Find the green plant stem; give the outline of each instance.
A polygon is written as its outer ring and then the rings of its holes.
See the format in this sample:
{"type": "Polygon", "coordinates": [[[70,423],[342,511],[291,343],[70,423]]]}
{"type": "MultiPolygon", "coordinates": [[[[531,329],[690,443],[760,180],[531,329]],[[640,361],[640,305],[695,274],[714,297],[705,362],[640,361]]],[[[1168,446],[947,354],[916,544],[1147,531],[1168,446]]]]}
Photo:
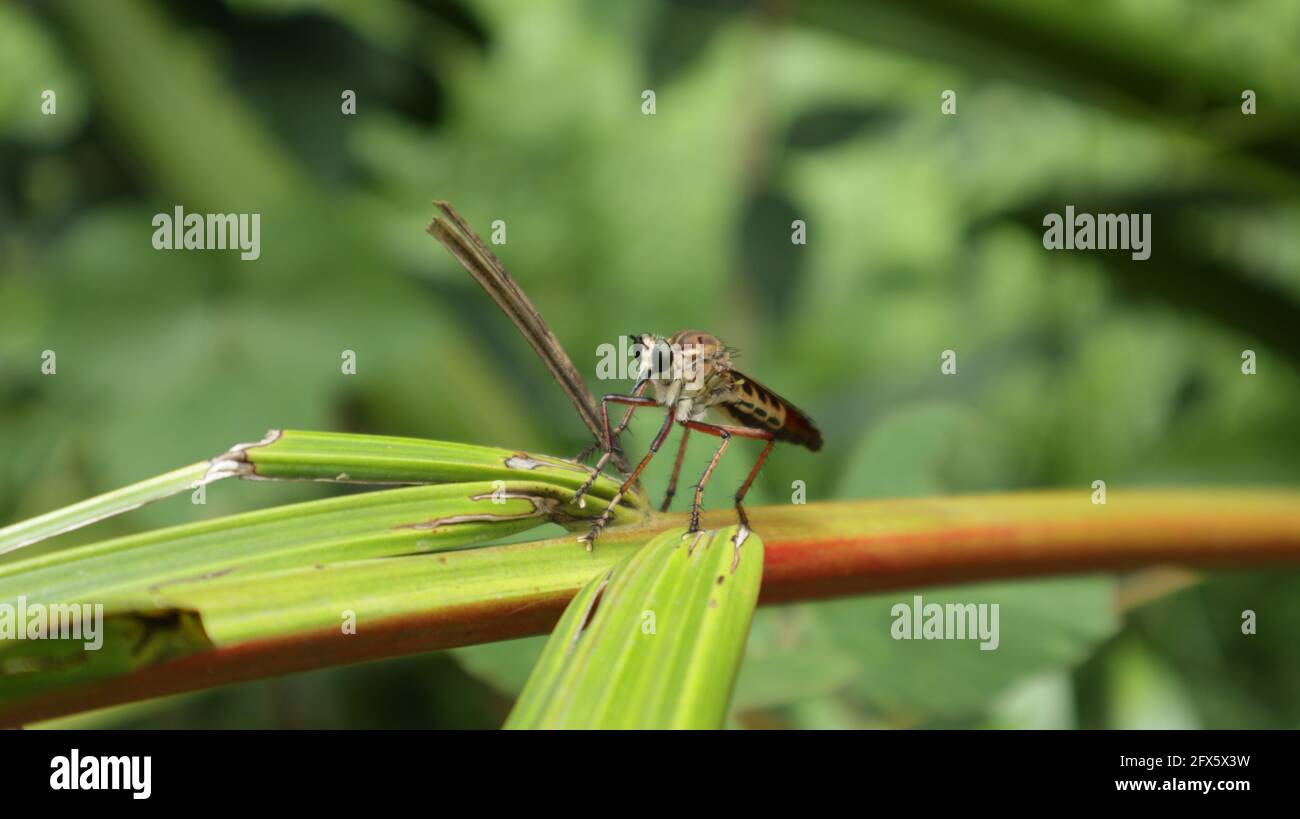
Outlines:
{"type": "MultiPolygon", "coordinates": [[[[387,558],[270,573],[245,579],[232,576],[174,586],[155,602],[199,611],[217,647],[116,677],[0,703],[0,726],[19,724],[140,699],[315,668],[547,633],[580,587],[659,533],[684,524],[684,514],[657,515],[646,525],[611,528],[588,554],[573,537],[431,555],[387,558]],[[340,635],[338,611],[372,607],[354,635],[340,635]],[[311,583],[292,582],[303,573],[314,573],[311,583]]],[[[888,501],[865,501],[756,508],[749,513],[767,548],[760,605],[996,579],[1124,570],[1161,565],[1207,568],[1300,567],[1300,490],[1111,490],[1107,505],[1092,505],[1088,490],[888,501]]],[[[728,510],[707,513],[704,525],[715,528],[735,522],[728,510]]]]}

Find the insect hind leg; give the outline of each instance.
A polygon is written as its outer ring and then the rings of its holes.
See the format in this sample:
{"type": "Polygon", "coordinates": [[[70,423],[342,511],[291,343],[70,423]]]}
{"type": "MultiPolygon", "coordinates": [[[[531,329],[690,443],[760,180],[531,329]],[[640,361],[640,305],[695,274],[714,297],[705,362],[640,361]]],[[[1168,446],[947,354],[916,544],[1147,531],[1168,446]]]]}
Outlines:
{"type": "Polygon", "coordinates": [[[725,450],[731,436],[735,436],[767,441],[766,445],[750,472],[746,480],[735,496],[735,504],[740,524],[740,529],[736,541],[738,546],[747,537],[749,530],[749,521],[743,506],[743,500],[757,474],[775,443],[774,433],[770,430],[755,428],[713,424],[695,421],[687,421],[682,424],[689,430],[695,430],[721,438],[722,442],[697,486],[696,493],[691,515],[691,531],[697,531],[704,488],[716,464],[725,450]]]}
{"type": "Polygon", "coordinates": [[[735,506],[740,523],[744,530],[749,530],[749,521],[743,505],[744,498],[773,447],[776,439],[769,439],[752,468],[745,481],[735,494],[735,506]]]}

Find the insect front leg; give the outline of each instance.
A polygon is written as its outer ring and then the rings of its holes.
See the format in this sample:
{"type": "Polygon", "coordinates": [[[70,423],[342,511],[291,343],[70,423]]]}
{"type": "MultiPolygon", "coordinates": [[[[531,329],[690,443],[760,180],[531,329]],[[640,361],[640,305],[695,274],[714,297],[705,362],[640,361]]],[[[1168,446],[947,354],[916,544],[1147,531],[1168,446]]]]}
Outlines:
{"type": "Polygon", "coordinates": [[[603,450],[588,479],[575,493],[574,500],[581,508],[585,508],[585,495],[613,455],[615,439],[627,426],[636,408],[643,406],[656,406],[656,401],[635,395],[626,395],[611,394],[603,397],[601,403],[601,411],[604,435],[603,450]],[[630,407],[617,431],[611,433],[608,408],[609,403],[625,404],[630,407]]]}
{"type": "MultiPolygon", "coordinates": [[[[627,428],[638,404],[630,407],[620,423],[611,436],[609,432],[608,419],[604,402],[616,396],[605,396],[602,400],[602,412],[604,420],[604,432],[610,447],[613,451],[621,451],[621,448],[617,442],[619,437],[627,428]]],[[[593,441],[571,460],[578,462],[584,462],[591,453],[605,444],[602,440],[598,439],[593,441]]],[[[649,383],[643,382],[636,386],[631,394],[632,397],[641,397],[649,383]]]]}
{"type": "Polygon", "coordinates": [[[743,499],[775,443],[774,432],[764,429],[712,424],[695,421],[683,422],[688,430],[693,429],[721,438],[721,443],[706,469],[697,487],[691,514],[690,532],[698,531],[700,514],[704,489],[717,463],[726,449],[731,436],[735,436],[767,441],[767,443],[744,483],[735,495],[735,504],[740,524],[740,528],[736,541],[738,545],[744,541],[749,531],[749,522],[743,506],[743,499]]]}
{"type": "Polygon", "coordinates": [[[597,518],[588,534],[580,537],[579,542],[585,543],[587,550],[591,551],[595,540],[608,522],[614,510],[628,490],[635,484],[641,473],[662,445],[670,431],[675,419],[674,408],[668,407],[662,427],[652,442],[649,450],[627,478],[601,515],[597,518]]]}

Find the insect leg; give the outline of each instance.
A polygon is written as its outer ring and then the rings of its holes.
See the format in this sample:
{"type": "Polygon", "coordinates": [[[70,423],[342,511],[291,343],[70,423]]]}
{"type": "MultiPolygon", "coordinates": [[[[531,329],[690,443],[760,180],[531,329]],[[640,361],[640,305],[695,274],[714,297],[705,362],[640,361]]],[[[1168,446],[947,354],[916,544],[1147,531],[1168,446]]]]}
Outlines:
{"type": "Polygon", "coordinates": [[[724,430],[718,433],[721,442],[711,459],[695,488],[695,492],[691,510],[689,532],[693,533],[699,531],[699,519],[704,489],[716,465],[725,451],[729,443],[731,433],[724,430]]]}
{"type": "Polygon", "coordinates": [[[678,479],[687,449],[687,445],[690,429],[684,426],[681,440],[675,463],[660,511],[665,512],[669,509],[676,490],[678,479]]]}
{"type": "Polygon", "coordinates": [[[629,396],[611,394],[603,397],[601,401],[601,413],[605,437],[602,454],[593,468],[590,476],[575,494],[574,500],[580,507],[585,508],[583,497],[613,455],[615,438],[626,426],[636,408],[642,406],[656,406],[653,400],[633,395],[629,396]],[[608,403],[626,404],[630,407],[616,434],[610,431],[608,403]]]}
{"type": "Polygon", "coordinates": [[[666,439],[675,420],[675,411],[670,406],[667,410],[661,429],[651,444],[650,449],[621,486],[602,514],[597,518],[588,534],[580,537],[579,541],[585,543],[587,550],[591,550],[595,539],[606,525],[614,510],[625,494],[636,482],[640,474],[647,465],[666,439]]]}
{"type": "Polygon", "coordinates": [[[745,481],[735,495],[735,505],[741,525],[747,529],[749,528],[749,522],[743,506],[743,500],[758,473],[775,443],[773,438],[767,443],[751,470],[745,481]]]}
{"type": "MultiPolygon", "coordinates": [[[[608,430],[608,421],[604,405],[605,400],[609,400],[612,396],[606,396],[602,401],[602,415],[605,423],[604,430],[611,450],[620,450],[617,440],[626,429],[638,404],[630,407],[619,425],[610,437],[608,430]]],[[[581,463],[593,452],[598,448],[602,448],[605,443],[598,439],[592,442],[571,460],[581,463]]],[[[642,396],[649,382],[644,382],[634,389],[631,395],[635,397],[642,396]]],[[[596,467],[598,472],[600,467],[596,467]]]]}
{"type": "Polygon", "coordinates": [[[744,497],[775,442],[774,432],[764,429],[712,424],[694,421],[688,421],[683,424],[689,429],[693,429],[722,438],[722,443],[707,468],[697,488],[691,515],[691,531],[697,531],[704,487],[731,436],[735,436],[767,441],[766,445],[742,487],[736,494],[735,502],[741,528],[736,542],[743,542],[749,530],[749,522],[742,503],[744,497]]]}

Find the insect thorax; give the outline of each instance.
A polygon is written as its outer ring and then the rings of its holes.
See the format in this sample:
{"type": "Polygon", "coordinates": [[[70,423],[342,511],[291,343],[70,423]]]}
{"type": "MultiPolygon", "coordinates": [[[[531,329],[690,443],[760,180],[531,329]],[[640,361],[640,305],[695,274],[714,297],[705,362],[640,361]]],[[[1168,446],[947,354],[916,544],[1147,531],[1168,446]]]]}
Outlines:
{"type": "MultiPolygon", "coordinates": [[[[650,379],[654,398],[659,405],[675,407],[678,420],[700,420],[709,407],[732,400],[734,379],[731,369],[729,351],[715,336],[699,331],[682,331],[667,339],[655,339],[656,343],[665,345],[671,349],[671,367],[655,374],[650,379]]],[[[647,355],[642,366],[651,366],[651,359],[647,355]]]]}

